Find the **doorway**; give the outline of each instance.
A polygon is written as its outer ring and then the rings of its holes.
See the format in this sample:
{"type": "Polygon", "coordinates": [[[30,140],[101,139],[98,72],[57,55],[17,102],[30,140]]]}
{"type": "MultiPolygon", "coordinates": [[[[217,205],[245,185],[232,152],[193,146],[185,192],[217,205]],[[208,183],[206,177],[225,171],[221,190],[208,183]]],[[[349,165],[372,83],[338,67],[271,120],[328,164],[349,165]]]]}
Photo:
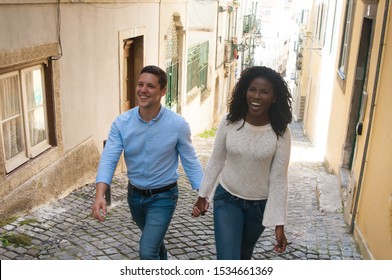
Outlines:
{"type": "Polygon", "coordinates": [[[140,73],[143,67],[143,36],[140,36],[129,39],[123,40],[123,88],[121,98],[121,112],[124,112],[137,106],[138,102],[135,94],[136,86],[137,81],[140,73]]]}
{"type": "MultiPolygon", "coordinates": [[[[364,115],[364,111],[366,107],[367,95],[367,90],[366,88],[368,76],[368,66],[370,57],[370,53],[372,41],[372,36],[374,21],[373,19],[365,17],[363,20],[359,47],[355,72],[355,77],[350,109],[349,116],[349,123],[347,129],[346,139],[344,147],[344,151],[342,161],[342,168],[346,174],[351,174],[356,155],[357,155],[357,143],[358,137],[361,137],[362,133],[362,126],[364,115]]],[[[353,200],[356,195],[356,183],[353,177],[350,179],[347,191],[347,203],[345,209],[346,220],[350,223],[353,209],[353,200]]]]}

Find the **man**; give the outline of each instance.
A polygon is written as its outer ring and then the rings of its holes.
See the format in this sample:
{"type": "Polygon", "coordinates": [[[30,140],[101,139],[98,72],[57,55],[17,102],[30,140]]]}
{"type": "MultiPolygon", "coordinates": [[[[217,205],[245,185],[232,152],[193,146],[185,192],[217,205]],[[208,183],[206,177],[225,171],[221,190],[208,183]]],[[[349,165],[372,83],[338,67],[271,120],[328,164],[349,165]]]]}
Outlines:
{"type": "Polygon", "coordinates": [[[139,102],[138,106],[120,115],[113,123],[100,162],[96,182],[96,195],[92,210],[93,216],[103,222],[106,209],[105,192],[110,185],[120,156],[123,151],[127,169],[128,183],[128,202],[132,217],[142,232],[139,247],[140,259],[167,259],[167,252],[163,241],[176,207],[178,196],[178,155],[193,189],[199,189],[203,174],[201,165],[197,157],[191,141],[190,127],[184,118],[161,105],[161,98],[166,94],[167,76],[163,70],[156,66],[147,66],[142,69],[136,88],[136,94],[139,102]]]}

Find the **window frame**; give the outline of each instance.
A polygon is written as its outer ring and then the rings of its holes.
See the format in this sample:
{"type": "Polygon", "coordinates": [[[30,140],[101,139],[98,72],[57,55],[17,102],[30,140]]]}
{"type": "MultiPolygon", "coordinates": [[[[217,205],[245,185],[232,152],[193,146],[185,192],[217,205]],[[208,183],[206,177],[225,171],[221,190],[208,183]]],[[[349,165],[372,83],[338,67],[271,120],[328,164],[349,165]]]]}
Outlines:
{"type": "Polygon", "coordinates": [[[3,153],[6,173],[10,173],[11,172],[28,161],[38,156],[45,151],[52,147],[50,137],[50,126],[48,116],[48,110],[51,104],[47,99],[48,94],[47,89],[47,72],[45,68],[45,64],[41,62],[31,65],[26,65],[16,69],[13,69],[4,73],[0,73],[0,79],[4,79],[16,75],[18,83],[19,115],[21,115],[22,125],[22,133],[21,137],[24,145],[22,152],[7,160],[5,152],[5,137],[3,129],[3,125],[8,119],[0,119],[0,136],[2,140],[1,152],[3,153]],[[40,70],[40,86],[42,90],[41,94],[42,102],[36,106],[28,109],[27,100],[27,96],[26,73],[32,72],[36,70],[40,70]],[[40,108],[42,106],[44,115],[43,117],[45,130],[44,139],[35,145],[31,145],[31,141],[29,118],[29,112],[40,108]]]}
{"type": "Polygon", "coordinates": [[[178,86],[179,62],[171,59],[166,62],[166,71],[168,80],[167,87],[167,92],[165,96],[165,105],[171,108],[173,106],[178,103],[178,91],[179,93],[178,86]]]}
{"type": "Polygon", "coordinates": [[[208,76],[209,54],[209,42],[208,40],[193,47],[188,49],[187,66],[187,93],[191,92],[195,87],[200,89],[201,93],[205,92],[208,87],[208,76]],[[192,73],[195,71],[191,71],[196,65],[197,67],[196,73],[192,73]],[[205,72],[205,77],[201,75],[205,72]],[[206,84],[201,84],[203,80],[206,84]],[[205,52],[201,51],[205,50],[205,52]]]}
{"type": "Polygon", "coordinates": [[[342,80],[345,80],[348,66],[348,60],[349,56],[350,44],[352,32],[354,16],[353,17],[354,5],[354,0],[348,0],[346,6],[344,30],[342,37],[342,38],[339,61],[338,69],[338,73],[342,80]]]}
{"type": "Polygon", "coordinates": [[[317,16],[316,23],[314,31],[314,39],[317,43],[317,48],[323,48],[325,44],[326,32],[327,27],[327,23],[329,8],[329,2],[327,1],[322,1],[317,4],[317,16]]]}

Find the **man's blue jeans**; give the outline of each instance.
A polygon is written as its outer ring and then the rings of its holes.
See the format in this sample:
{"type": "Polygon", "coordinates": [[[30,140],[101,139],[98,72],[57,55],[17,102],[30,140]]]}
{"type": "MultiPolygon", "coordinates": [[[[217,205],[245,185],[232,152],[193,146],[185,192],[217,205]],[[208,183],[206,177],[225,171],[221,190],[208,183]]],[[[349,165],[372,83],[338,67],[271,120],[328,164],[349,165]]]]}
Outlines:
{"type": "Polygon", "coordinates": [[[262,224],[264,211],[267,200],[245,200],[232,195],[228,192],[219,184],[214,195],[214,227],[217,256],[217,260],[235,260],[244,259],[251,260],[254,248],[258,239],[261,235],[265,228],[262,224]]]}
{"type": "Polygon", "coordinates": [[[132,190],[132,187],[128,186],[128,202],[133,220],[134,220],[142,232],[139,244],[139,254],[141,260],[150,260],[167,259],[167,251],[164,244],[164,237],[167,231],[176,207],[178,198],[178,186],[175,187],[167,191],[147,196],[132,190]]]}

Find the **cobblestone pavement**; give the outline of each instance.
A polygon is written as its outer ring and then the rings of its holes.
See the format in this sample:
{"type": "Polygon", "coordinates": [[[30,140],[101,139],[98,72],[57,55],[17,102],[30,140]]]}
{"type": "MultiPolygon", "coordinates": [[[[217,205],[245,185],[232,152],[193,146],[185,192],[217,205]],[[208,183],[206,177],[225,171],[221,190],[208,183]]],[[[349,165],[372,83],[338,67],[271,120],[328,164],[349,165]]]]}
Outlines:
{"type": "MultiPolygon", "coordinates": [[[[21,260],[37,259],[76,260],[80,259],[95,260],[138,259],[138,243],[140,231],[131,220],[126,198],[127,179],[124,175],[114,177],[112,188],[112,204],[109,209],[106,221],[101,223],[91,217],[91,206],[95,193],[94,184],[88,184],[74,191],[64,198],[41,207],[0,228],[0,236],[2,243],[0,249],[0,260],[14,259],[21,260]],[[14,238],[19,235],[27,241],[31,240],[31,244],[14,245],[14,238]]],[[[343,259],[354,260],[361,259],[361,255],[343,219],[342,209],[335,211],[322,211],[319,207],[316,192],[318,177],[326,173],[322,163],[305,157],[314,154],[311,146],[302,133],[301,123],[292,123],[291,126],[293,142],[293,153],[301,156],[292,157],[289,169],[288,223],[285,227],[289,244],[285,253],[279,254],[272,251],[275,242],[274,231],[267,228],[260,238],[254,251],[254,259],[264,259],[285,260],[299,259],[324,260],[329,259],[338,260],[343,259]]],[[[180,196],[175,214],[165,239],[171,259],[215,259],[215,251],[212,216],[211,211],[203,217],[194,218],[190,215],[192,206],[196,199],[196,193],[192,189],[180,166],[180,196]]],[[[204,167],[212,150],[214,137],[204,138],[195,135],[193,142],[204,167]]]]}

